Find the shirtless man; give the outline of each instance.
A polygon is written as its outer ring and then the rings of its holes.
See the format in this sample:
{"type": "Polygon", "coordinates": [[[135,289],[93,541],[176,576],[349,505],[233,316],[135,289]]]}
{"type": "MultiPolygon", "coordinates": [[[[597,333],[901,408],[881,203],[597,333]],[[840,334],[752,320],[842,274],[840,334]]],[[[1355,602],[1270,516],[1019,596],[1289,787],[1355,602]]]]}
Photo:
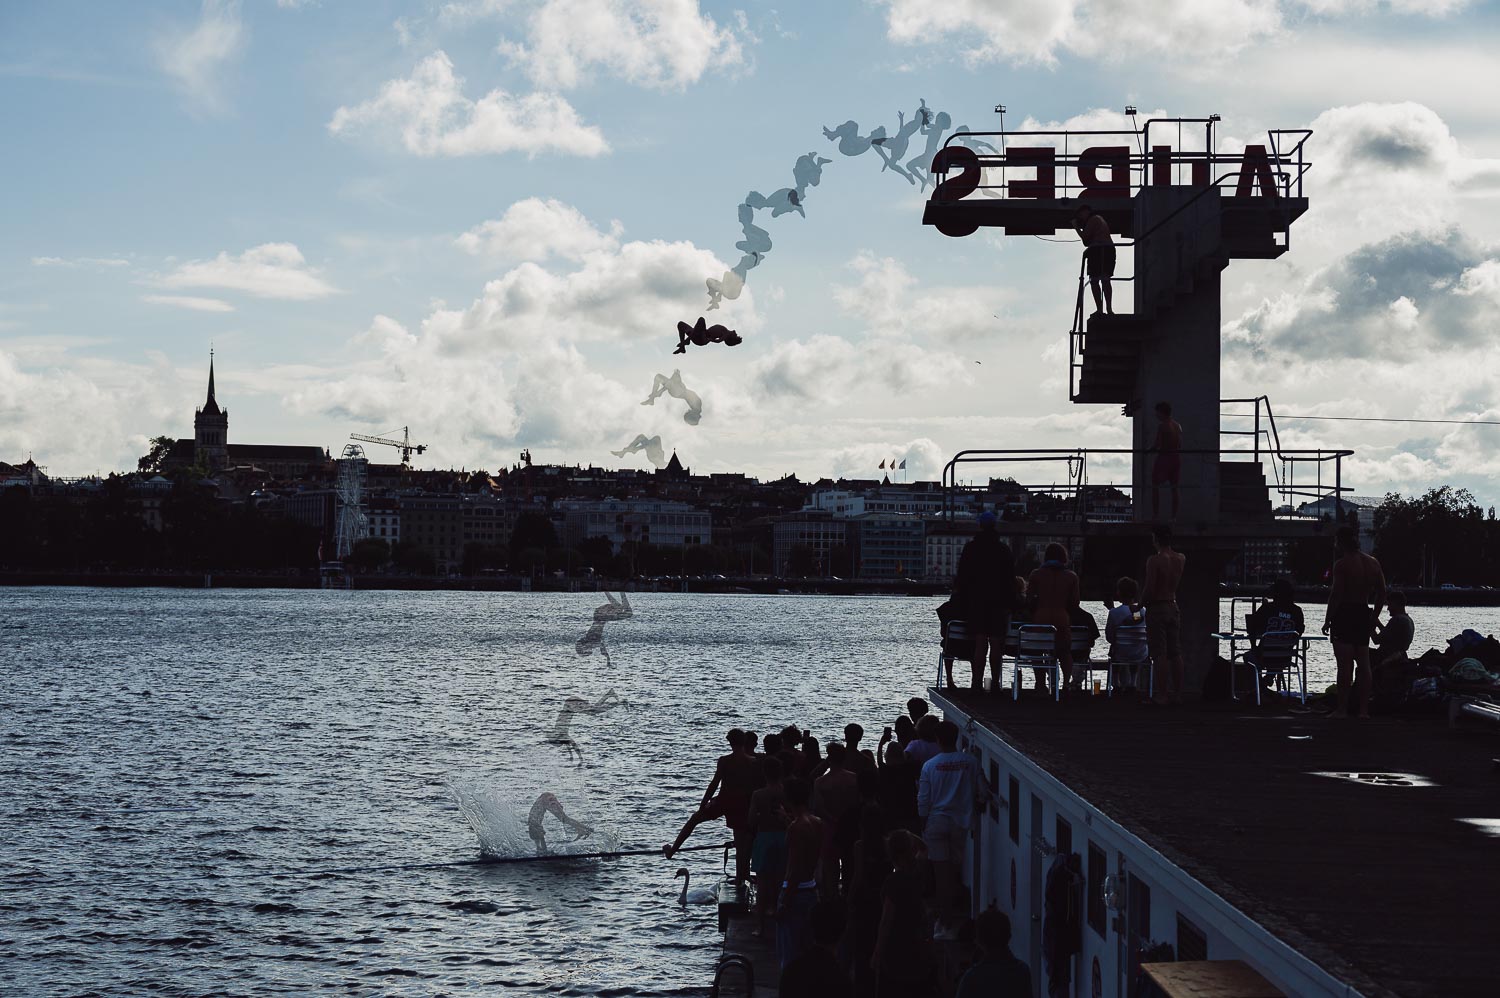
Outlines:
{"type": "Polygon", "coordinates": [[[1156,403],[1155,410],[1158,420],[1158,431],[1152,446],[1155,455],[1151,474],[1153,519],[1160,519],[1160,487],[1164,484],[1169,485],[1171,492],[1171,519],[1175,521],[1179,510],[1179,493],[1182,462],[1181,456],[1182,428],[1172,417],[1172,409],[1170,403],[1164,401],[1156,403]]]}
{"type": "Polygon", "coordinates": [[[736,346],[742,342],[742,338],[736,332],[718,324],[706,327],[706,320],[700,316],[696,323],[691,326],[684,322],[678,322],[679,343],[673,353],[685,353],[688,342],[701,347],[714,342],[721,342],[728,346],[736,346]]]}
{"type": "Polygon", "coordinates": [[[1322,632],[1329,636],[1337,663],[1336,717],[1347,717],[1350,685],[1354,680],[1358,717],[1368,719],[1372,682],[1369,649],[1369,642],[1386,596],[1386,585],[1380,564],[1375,558],[1362,552],[1354,529],[1346,525],[1338,528],[1335,538],[1336,560],[1332,570],[1332,582],[1322,632]]]}
{"type": "Polygon", "coordinates": [[[823,896],[837,898],[841,877],[840,872],[846,863],[854,840],[857,836],[860,799],[857,774],[853,771],[854,762],[845,746],[833,741],[827,747],[828,770],[814,781],[813,811],[824,823],[825,838],[822,847],[822,863],[819,878],[823,896]]]}
{"type": "Polygon", "coordinates": [[[652,392],[641,405],[654,405],[655,400],[664,393],[685,402],[687,407],[683,417],[684,421],[690,425],[696,425],[700,422],[702,413],[702,401],[700,396],[685,386],[679,370],[674,369],[670,379],[658,373],[654,377],[652,392]]]}
{"type": "Polygon", "coordinates": [[[751,794],[760,784],[760,766],[757,760],[745,751],[744,732],[737,728],[729,731],[727,737],[731,751],[717,760],[714,775],[697,810],[688,819],[672,844],[663,846],[663,855],[670,859],[680,849],[696,827],[706,821],[723,818],[733,833],[736,852],[736,878],[742,880],[748,879],[751,844],[748,840],[748,811],[751,794]]]}
{"type": "Polygon", "coordinates": [[[527,826],[529,836],[536,844],[538,855],[545,855],[549,853],[543,821],[546,814],[550,813],[560,820],[574,835],[572,841],[592,835],[593,829],[589,826],[571,818],[566,814],[557,798],[551,793],[542,793],[536,800],[529,814],[527,826]]]}
{"type": "Polygon", "coordinates": [[[782,970],[801,952],[805,945],[808,921],[817,897],[816,871],[822,850],[825,833],[825,823],[809,811],[811,786],[805,779],[795,778],[786,781],[784,788],[787,815],[785,875],[777,908],[777,953],[782,970]]]}
{"type": "Polygon", "coordinates": [[[553,730],[546,739],[547,743],[563,745],[566,749],[570,760],[576,756],[579,766],[583,764],[582,752],[577,743],[570,734],[570,725],[575,714],[582,713],[591,716],[598,716],[618,705],[619,701],[612,689],[596,703],[591,703],[580,697],[573,696],[566,699],[557,716],[553,730]]]}
{"type": "Polygon", "coordinates": [[[1105,219],[1086,204],[1080,204],[1076,210],[1074,226],[1086,248],[1087,272],[1090,287],[1096,307],[1094,315],[1102,311],[1113,315],[1112,300],[1112,281],[1116,260],[1116,250],[1109,227],[1105,219]]]}
{"type": "Polygon", "coordinates": [[[585,634],[575,644],[575,652],[581,656],[590,656],[595,648],[599,649],[607,665],[611,665],[608,649],[604,639],[606,623],[630,618],[634,614],[626,593],[622,592],[618,601],[611,593],[605,592],[607,603],[600,606],[594,611],[593,622],[585,634]]]}
{"type": "Polygon", "coordinates": [[[1166,698],[1154,698],[1158,704],[1181,702],[1185,678],[1185,668],[1180,643],[1181,615],[1176,599],[1185,566],[1185,556],[1172,548],[1173,535],[1170,526],[1160,525],[1153,528],[1153,541],[1157,552],[1147,560],[1143,600],[1146,621],[1148,645],[1155,666],[1162,672],[1167,692],[1166,698]]]}

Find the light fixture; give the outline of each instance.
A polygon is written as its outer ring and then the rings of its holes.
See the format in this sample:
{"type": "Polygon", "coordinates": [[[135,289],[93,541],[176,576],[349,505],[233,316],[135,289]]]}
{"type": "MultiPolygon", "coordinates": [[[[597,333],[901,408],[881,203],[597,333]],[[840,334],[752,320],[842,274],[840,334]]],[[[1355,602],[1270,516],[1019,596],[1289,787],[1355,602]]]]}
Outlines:
{"type": "Polygon", "coordinates": [[[1005,114],[1007,110],[1006,106],[1002,104],[997,104],[994,109],[994,112],[998,114],[1005,114]]]}
{"type": "Polygon", "coordinates": [[[1221,120],[1221,116],[1215,113],[1209,115],[1209,121],[1213,122],[1217,122],[1221,120]]]}
{"type": "Polygon", "coordinates": [[[1137,113],[1137,107],[1131,103],[1125,106],[1125,114],[1129,116],[1135,116],[1137,113]]]}

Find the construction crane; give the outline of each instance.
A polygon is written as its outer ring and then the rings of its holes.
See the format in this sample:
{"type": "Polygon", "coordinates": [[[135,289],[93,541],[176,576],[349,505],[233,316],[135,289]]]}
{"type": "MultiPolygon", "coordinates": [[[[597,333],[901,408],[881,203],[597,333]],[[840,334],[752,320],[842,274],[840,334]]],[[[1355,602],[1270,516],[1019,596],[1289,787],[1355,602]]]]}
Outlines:
{"type": "MultiPolygon", "coordinates": [[[[372,436],[355,433],[351,433],[350,438],[356,441],[391,446],[401,450],[401,465],[409,466],[412,453],[423,454],[428,445],[412,445],[409,438],[409,428],[404,426],[400,428],[402,436],[400,440],[385,436],[372,436]]],[[[394,430],[389,433],[394,434],[394,430]]]]}

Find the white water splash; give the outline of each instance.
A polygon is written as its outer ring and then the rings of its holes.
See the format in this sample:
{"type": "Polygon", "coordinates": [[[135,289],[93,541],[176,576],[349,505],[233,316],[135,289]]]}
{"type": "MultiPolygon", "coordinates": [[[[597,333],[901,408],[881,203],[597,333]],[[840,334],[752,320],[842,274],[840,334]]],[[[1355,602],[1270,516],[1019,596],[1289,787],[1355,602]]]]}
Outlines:
{"type": "MultiPolygon", "coordinates": [[[[464,818],[476,835],[481,855],[503,858],[516,858],[538,854],[537,844],[528,835],[527,822],[533,799],[521,800],[468,781],[451,781],[447,784],[464,818]]],[[[547,854],[572,855],[620,851],[621,845],[618,836],[597,826],[590,820],[587,805],[574,798],[563,802],[569,816],[594,827],[592,834],[577,839],[551,815],[543,818],[547,839],[547,854]]]]}

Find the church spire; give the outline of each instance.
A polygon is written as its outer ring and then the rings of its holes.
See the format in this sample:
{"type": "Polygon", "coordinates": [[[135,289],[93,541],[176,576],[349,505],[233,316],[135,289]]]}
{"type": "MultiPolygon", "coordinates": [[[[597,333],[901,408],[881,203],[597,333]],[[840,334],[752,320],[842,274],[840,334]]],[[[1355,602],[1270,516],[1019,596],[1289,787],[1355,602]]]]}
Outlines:
{"type": "Polygon", "coordinates": [[[211,347],[210,356],[210,369],[208,383],[207,399],[202,411],[207,414],[219,414],[220,410],[215,397],[214,352],[211,347]]]}

